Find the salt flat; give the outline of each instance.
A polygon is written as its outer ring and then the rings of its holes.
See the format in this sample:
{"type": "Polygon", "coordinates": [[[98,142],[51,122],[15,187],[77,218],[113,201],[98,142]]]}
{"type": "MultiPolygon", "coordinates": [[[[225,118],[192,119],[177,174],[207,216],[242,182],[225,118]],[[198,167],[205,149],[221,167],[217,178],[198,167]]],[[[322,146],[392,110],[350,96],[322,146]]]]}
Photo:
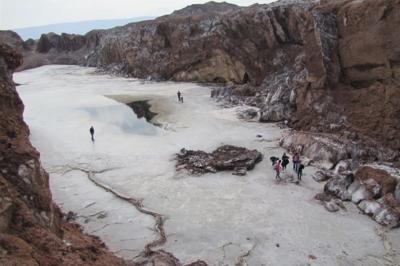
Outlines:
{"type": "MultiPolygon", "coordinates": [[[[209,88],[195,84],[166,82],[156,83],[96,74],[93,69],[74,66],[47,66],[14,74],[19,84],[18,91],[26,107],[24,117],[31,130],[31,141],[40,152],[43,165],[50,174],[50,183],[54,200],[65,212],[73,211],[86,231],[100,237],[110,249],[126,259],[132,259],[150,242],[157,238],[153,217],[140,212],[133,206],[94,184],[88,177],[90,172],[93,179],[125,196],[141,200],[145,208],[167,217],[164,227],[167,237],[167,243],[159,247],[172,253],[184,263],[201,259],[212,265],[234,265],[242,255],[248,265],[399,265],[399,256],[382,244],[379,226],[366,216],[360,215],[352,204],[346,204],[347,210],[329,214],[313,197],[323,186],[313,181],[310,175],[315,169],[306,167],[303,182],[299,185],[292,183],[276,183],[269,159],[272,155],[281,156],[284,151],[277,145],[283,131],[275,125],[239,121],[235,115],[235,108],[223,108],[211,98],[209,88]],[[239,177],[226,172],[194,177],[175,171],[173,157],[181,148],[211,151],[222,144],[231,144],[261,151],[265,159],[245,176],[239,177]],[[159,115],[154,119],[163,126],[157,127],[137,118],[131,109],[120,101],[146,98],[159,115]],[[184,103],[178,103],[176,94],[177,90],[183,91],[184,103]],[[95,129],[95,143],[91,142],[89,132],[91,124],[95,129]]],[[[387,234],[394,247],[400,247],[399,233],[394,230],[387,234]]]]}

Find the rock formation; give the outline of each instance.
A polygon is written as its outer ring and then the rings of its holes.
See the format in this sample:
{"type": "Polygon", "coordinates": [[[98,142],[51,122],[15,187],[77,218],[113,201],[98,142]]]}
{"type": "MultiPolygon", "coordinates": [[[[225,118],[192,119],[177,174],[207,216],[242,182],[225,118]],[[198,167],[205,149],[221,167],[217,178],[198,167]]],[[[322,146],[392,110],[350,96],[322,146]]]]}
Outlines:
{"type": "MultiPolygon", "coordinates": [[[[33,148],[29,140],[29,130],[23,119],[23,111],[24,107],[16,91],[12,76],[13,72],[22,62],[22,56],[8,45],[0,43],[0,192],[0,265],[111,265],[131,265],[108,251],[105,245],[96,237],[84,234],[79,225],[70,221],[73,214],[64,215],[57,206],[53,203],[49,185],[48,175],[41,165],[38,152],[33,148]]],[[[162,250],[151,250],[151,243],[146,246],[146,252],[137,257],[141,262],[133,265],[155,265],[184,266],[181,262],[171,254],[162,250]]],[[[189,265],[208,265],[202,261],[197,261],[189,265]]]]}
{"type": "MultiPolygon", "coordinates": [[[[400,201],[396,199],[395,195],[396,187],[399,181],[384,170],[368,166],[363,166],[356,171],[354,175],[352,173],[340,174],[333,174],[324,186],[324,192],[316,195],[315,199],[319,200],[328,211],[337,211],[341,208],[344,208],[342,201],[352,201],[364,213],[372,217],[377,222],[382,225],[390,227],[396,227],[400,226],[400,201]]],[[[329,172],[327,175],[330,176],[329,172]]]]}
{"type": "Polygon", "coordinates": [[[22,63],[22,56],[17,53],[8,45],[0,44],[0,170],[0,265],[122,265],[127,265],[123,260],[116,257],[105,249],[105,245],[97,238],[83,234],[81,228],[76,224],[66,222],[60,210],[52,201],[48,180],[48,175],[43,169],[39,160],[39,154],[32,146],[29,141],[29,131],[22,117],[24,107],[16,92],[11,73],[22,63]]]}
{"type": "Polygon", "coordinates": [[[249,150],[245,148],[228,145],[225,145],[218,148],[210,154],[203,151],[197,151],[182,149],[180,153],[175,156],[177,161],[176,166],[177,170],[186,169],[191,175],[199,175],[207,173],[214,173],[218,171],[233,170],[235,175],[245,175],[247,170],[253,169],[256,164],[262,160],[262,154],[256,150],[249,150]]]}
{"type": "Polygon", "coordinates": [[[67,34],[45,34],[33,44],[29,41],[24,42],[9,33],[0,32],[0,37],[7,35],[10,42],[24,53],[25,63],[20,69],[53,63],[95,66],[111,72],[143,78],[167,80],[224,83],[225,85],[214,90],[213,96],[237,104],[245,104],[257,107],[260,122],[287,120],[288,124],[294,128],[319,133],[330,133],[372,147],[383,146],[395,152],[390,161],[399,160],[400,140],[400,89],[400,59],[399,44],[400,3],[396,0],[374,0],[356,1],[352,0],[290,1],[286,0],[267,5],[255,5],[245,8],[223,3],[210,2],[204,5],[194,5],[155,20],[129,24],[109,30],[93,31],[83,36],[67,34]]]}

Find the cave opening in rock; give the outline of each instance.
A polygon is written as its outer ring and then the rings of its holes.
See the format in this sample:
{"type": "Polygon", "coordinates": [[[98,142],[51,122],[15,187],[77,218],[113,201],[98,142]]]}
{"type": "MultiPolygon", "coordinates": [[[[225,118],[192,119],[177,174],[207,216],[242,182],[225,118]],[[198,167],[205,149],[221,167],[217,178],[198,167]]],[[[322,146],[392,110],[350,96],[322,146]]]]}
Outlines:
{"type": "Polygon", "coordinates": [[[217,76],[217,78],[216,76],[213,80],[214,83],[226,83],[226,80],[222,77],[217,76]]]}
{"type": "Polygon", "coordinates": [[[243,77],[242,82],[245,84],[250,82],[250,77],[248,73],[246,72],[245,72],[243,77]]]}

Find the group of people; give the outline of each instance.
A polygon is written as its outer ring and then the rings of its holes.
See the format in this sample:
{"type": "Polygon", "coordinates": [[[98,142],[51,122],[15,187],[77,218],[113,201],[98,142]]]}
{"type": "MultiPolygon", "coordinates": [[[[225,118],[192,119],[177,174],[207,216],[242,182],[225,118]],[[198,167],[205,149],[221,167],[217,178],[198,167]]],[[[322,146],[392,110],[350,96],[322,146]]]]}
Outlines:
{"type": "MultiPolygon", "coordinates": [[[[271,159],[274,169],[276,173],[276,179],[281,179],[280,175],[282,171],[286,170],[286,168],[289,163],[289,157],[284,153],[281,159],[280,159],[276,157],[271,157],[271,159]]],[[[293,169],[297,174],[297,178],[300,182],[302,178],[302,172],[305,167],[301,162],[299,153],[296,152],[292,157],[293,169]]]]}

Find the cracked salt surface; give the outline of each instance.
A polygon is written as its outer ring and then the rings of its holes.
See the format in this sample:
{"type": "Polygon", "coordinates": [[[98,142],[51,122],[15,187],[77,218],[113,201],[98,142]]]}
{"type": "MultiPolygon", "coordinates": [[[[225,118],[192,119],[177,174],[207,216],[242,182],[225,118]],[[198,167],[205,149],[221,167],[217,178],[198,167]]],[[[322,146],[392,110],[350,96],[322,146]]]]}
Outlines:
{"type": "Polygon", "coordinates": [[[98,235],[111,249],[124,258],[131,259],[142,252],[146,244],[159,240],[160,232],[155,226],[155,218],[142,212],[133,205],[104,190],[110,188],[124,197],[138,199],[134,203],[163,216],[167,242],[152,248],[163,248],[184,262],[202,259],[212,265],[336,265],[399,265],[399,233],[395,230],[377,234],[377,225],[369,218],[359,214],[353,205],[347,204],[347,211],[329,213],[312,198],[322,187],[311,179],[312,168],[306,168],[302,184],[277,184],[268,158],[273,155],[281,155],[284,151],[276,146],[282,131],[273,124],[248,123],[234,119],[235,108],[221,109],[210,97],[209,89],[195,84],[163,82],[157,83],[93,74],[94,69],[74,66],[47,66],[14,74],[16,82],[23,84],[17,88],[26,106],[24,116],[32,132],[31,141],[41,153],[43,165],[50,174],[50,183],[54,200],[66,211],[74,211],[87,232],[98,235]],[[232,144],[260,150],[266,158],[244,177],[233,176],[228,171],[192,178],[183,172],[175,173],[173,155],[182,148],[211,151],[222,144],[232,144]],[[109,98],[124,102],[148,99],[153,111],[160,114],[154,119],[163,126],[158,128],[137,119],[130,108],[109,98]],[[89,128],[93,124],[95,128],[95,144],[90,141],[89,128]],[[382,240],[382,233],[391,244],[390,256],[382,240]],[[176,90],[183,92],[184,104],[177,103],[176,90]],[[261,133],[264,138],[256,138],[261,133]]]}

